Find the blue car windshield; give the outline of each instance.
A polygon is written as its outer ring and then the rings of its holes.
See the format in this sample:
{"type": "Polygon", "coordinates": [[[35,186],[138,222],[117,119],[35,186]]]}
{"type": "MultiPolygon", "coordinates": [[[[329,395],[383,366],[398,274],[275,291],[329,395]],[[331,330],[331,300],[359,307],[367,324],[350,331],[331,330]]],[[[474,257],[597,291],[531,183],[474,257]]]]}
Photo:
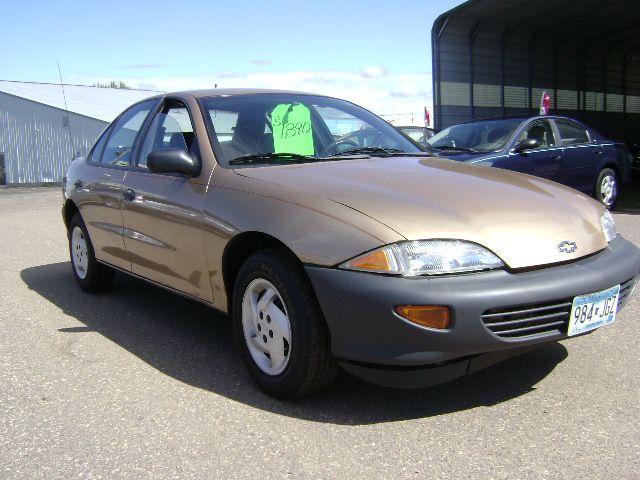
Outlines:
{"type": "Polygon", "coordinates": [[[522,119],[496,119],[467,123],[448,127],[432,137],[426,142],[435,150],[442,150],[453,149],[468,150],[474,152],[485,152],[502,150],[518,126],[522,123],[522,119]]]}

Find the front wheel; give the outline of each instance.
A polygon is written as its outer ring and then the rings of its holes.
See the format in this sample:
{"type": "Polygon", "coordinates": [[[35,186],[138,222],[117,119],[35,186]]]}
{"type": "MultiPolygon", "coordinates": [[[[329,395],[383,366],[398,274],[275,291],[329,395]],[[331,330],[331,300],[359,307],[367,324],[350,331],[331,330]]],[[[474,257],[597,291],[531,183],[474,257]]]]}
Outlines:
{"type": "Polygon", "coordinates": [[[69,247],[72,269],[75,278],[80,287],[85,291],[94,293],[107,290],[112,286],[115,273],[113,269],[96,261],[93,246],[90,239],[85,225],[79,213],[76,213],[70,222],[68,233],[69,247]]]}
{"type": "Polygon", "coordinates": [[[602,203],[608,210],[612,210],[614,207],[618,197],[618,182],[616,172],[609,168],[604,168],[598,176],[596,184],[596,199],[602,203]]]}
{"type": "Polygon", "coordinates": [[[285,252],[274,248],[256,253],[247,260],[240,270],[234,286],[232,315],[236,339],[240,347],[244,361],[252,378],[263,390],[277,397],[286,398],[305,396],[328,387],[333,381],[338,371],[338,366],[330,351],[330,339],[328,329],[311,288],[300,266],[285,252]]]}

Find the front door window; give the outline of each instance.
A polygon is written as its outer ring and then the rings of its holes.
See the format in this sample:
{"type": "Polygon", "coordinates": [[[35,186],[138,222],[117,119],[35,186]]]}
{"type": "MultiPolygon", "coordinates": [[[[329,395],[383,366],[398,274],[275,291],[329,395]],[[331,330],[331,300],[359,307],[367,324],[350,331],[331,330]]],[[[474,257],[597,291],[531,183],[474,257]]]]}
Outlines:
{"type": "Polygon", "coordinates": [[[530,139],[534,139],[538,141],[540,145],[536,148],[548,147],[552,147],[556,145],[556,143],[551,125],[548,120],[538,120],[527,126],[520,136],[517,143],[524,140],[530,139]]]}
{"type": "Polygon", "coordinates": [[[147,158],[150,153],[155,151],[173,149],[180,149],[190,153],[194,140],[194,129],[186,106],[180,102],[176,101],[169,101],[162,111],[155,116],[144,142],[138,159],[137,166],[141,168],[147,168],[147,158]]]}

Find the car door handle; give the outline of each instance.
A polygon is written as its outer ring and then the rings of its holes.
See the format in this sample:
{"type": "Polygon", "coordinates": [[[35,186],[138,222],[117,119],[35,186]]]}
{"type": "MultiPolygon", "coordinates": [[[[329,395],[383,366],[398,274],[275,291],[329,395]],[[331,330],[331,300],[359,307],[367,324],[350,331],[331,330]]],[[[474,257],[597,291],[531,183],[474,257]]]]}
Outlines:
{"type": "Polygon", "coordinates": [[[593,152],[597,155],[602,155],[604,152],[601,150],[597,150],[593,152]]]}
{"type": "Polygon", "coordinates": [[[131,189],[127,189],[123,191],[122,196],[125,201],[132,201],[134,200],[136,196],[135,191],[134,191],[131,189]]]}
{"type": "Polygon", "coordinates": [[[562,156],[560,155],[555,155],[550,158],[553,160],[558,161],[562,159],[562,156]]]}

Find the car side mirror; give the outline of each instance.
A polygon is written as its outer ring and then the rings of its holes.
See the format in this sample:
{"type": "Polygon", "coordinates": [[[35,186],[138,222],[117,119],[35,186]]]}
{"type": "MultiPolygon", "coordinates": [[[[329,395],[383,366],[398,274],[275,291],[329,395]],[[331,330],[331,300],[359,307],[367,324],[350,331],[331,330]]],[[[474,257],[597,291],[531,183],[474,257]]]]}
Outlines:
{"type": "Polygon", "coordinates": [[[195,173],[195,164],[193,159],[187,152],[182,149],[168,149],[164,150],[154,151],[149,154],[147,158],[147,166],[150,171],[156,173],[178,173],[191,176],[195,173]]]}
{"type": "Polygon", "coordinates": [[[540,146],[540,142],[536,139],[532,138],[528,138],[519,142],[513,149],[513,152],[520,153],[526,150],[530,150],[538,148],[540,146]]]}

